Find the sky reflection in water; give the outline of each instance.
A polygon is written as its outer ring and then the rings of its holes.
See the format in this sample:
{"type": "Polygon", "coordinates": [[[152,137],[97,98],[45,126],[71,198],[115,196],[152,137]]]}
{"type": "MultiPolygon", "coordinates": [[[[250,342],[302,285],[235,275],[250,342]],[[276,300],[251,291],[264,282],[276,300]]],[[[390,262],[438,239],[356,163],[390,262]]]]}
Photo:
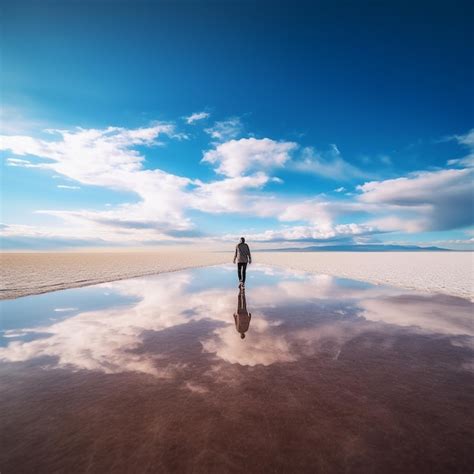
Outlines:
{"type": "Polygon", "coordinates": [[[261,364],[265,366],[278,362],[293,362],[321,351],[338,356],[346,343],[362,333],[376,330],[391,334],[401,332],[448,335],[453,345],[467,345],[473,341],[465,336],[473,336],[472,305],[467,301],[454,297],[425,295],[322,275],[312,275],[301,272],[258,266],[251,268],[246,293],[246,303],[253,316],[244,341],[239,336],[234,319],[239,299],[233,265],[193,270],[120,281],[84,288],[2,302],[2,345],[0,358],[6,361],[18,362],[48,355],[51,367],[67,367],[73,370],[98,370],[108,373],[134,371],[167,377],[170,368],[157,347],[151,352],[136,351],[143,343],[144,335],[204,320],[208,321],[208,333],[199,339],[202,349],[227,362],[250,366],[261,364]]]}
{"type": "Polygon", "coordinates": [[[472,303],[459,298],[418,293],[320,275],[254,265],[249,270],[245,301],[238,290],[234,266],[204,268],[115,282],[1,302],[2,317],[0,357],[0,406],[5,415],[1,435],[4,441],[0,462],[6,471],[31,472],[220,472],[463,472],[474,463],[470,441],[474,435],[471,411],[473,403],[473,344],[472,303]]]}

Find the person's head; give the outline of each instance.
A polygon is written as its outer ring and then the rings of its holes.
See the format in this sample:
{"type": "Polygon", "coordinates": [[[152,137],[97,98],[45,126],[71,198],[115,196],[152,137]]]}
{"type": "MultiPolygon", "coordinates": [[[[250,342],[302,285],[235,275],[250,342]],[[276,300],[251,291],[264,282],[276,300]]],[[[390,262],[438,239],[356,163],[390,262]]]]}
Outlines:
{"type": "Polygon", "coordinates": [[[245,243],[245,238],[243,237],[240,238],[240,243],[245,243]]]}
{"type": "Polygon", "coordinates": [[[241,333],[240,335],[241,339],[244,339],[245,337],[245,333],[241,333]]]}

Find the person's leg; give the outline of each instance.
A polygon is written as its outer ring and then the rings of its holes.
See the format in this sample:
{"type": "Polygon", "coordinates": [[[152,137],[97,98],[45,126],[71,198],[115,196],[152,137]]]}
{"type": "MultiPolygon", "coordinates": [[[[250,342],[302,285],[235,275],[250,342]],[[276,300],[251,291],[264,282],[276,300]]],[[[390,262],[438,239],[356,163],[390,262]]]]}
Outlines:
{"type": "Polygon", "coordinates": [[[242,263],[239,262],[237,265],[237,267],[239,282],[243,281],[242,280],[242,263]]]}
{"type": "Polygon", "coordinates": [[[246,273],[247,263],[242,263],[243,268],[242,277],[242,282],[245,283],[246,277],[246,273]]]}

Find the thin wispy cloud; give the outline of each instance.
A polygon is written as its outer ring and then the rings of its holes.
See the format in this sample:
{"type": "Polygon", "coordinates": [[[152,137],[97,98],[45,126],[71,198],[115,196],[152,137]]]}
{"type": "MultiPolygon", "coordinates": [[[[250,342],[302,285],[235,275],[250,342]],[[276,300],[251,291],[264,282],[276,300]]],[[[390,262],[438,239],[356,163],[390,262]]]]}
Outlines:
{"type": "Polygon", "coordinates": [[[243,130],[243,126],[239,117],[233,117],[222,121],[218,121],[214,123],[211,127],[205,129],[205,131],[213,140],[218,141],[224,141],[233,139],[237,138],[241,134],[243,130]]]}
{"type": "Polygon", "coordinates": [[[76,190],[80,189],[82,188],[78,186],[68,185],[57,185],[57,188],[63,189],[76,190]]]}
{"type": "Polygon", "coordinates": [[[463,135],[457,135],[449,138],[456,141],[462,146],[470,152],[461,158],[457,158],[448,160],[447,164],[452,166],[465,167],[474,167],[474,129],[471,129],[469,132],[463,135]]]}
{"type": "Polygon", "coordinates": [[[364,179],[372,176],[372,173],[366,170],[362,170],[354,165],[344,160],[337,146],[333,144],[327,152],[320,152],[311,147],[307,147],[303,149],[301,158],[292,162],[293,169],[301,172],[314,174],[331,180],[346,181],[357,179],[364,179]]]}
{"type": "Polygon", "coordinates": [[[210,113],[203,111],[201,112],[197,112],[185,117],[184,118],[187,124],[191,125],[199,121],[201,121],[210,117],[210,113]]]}

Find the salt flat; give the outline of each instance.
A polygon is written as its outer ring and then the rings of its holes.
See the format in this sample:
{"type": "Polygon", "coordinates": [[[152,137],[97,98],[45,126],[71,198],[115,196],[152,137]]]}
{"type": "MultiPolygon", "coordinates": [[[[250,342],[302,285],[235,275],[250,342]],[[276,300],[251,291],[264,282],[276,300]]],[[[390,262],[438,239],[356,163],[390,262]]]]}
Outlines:
{"type": "MultiPolygon", "coordinates": [[[[233,257],[232,252],[213,252],[187,249],[183,251],[169,250],[143,252],[65,253],[2,253],[0,271],[1,289],[0,298],[5,299],[88,285],[134,277],[231,262],[233,257]]],[[[254,263],[272,264],[288,268],[349,278],[379,284],[384,284],[434,293],[440,293],[474,299],[474,252],[373,252],[368,253],[354,252],[258,252],[254,251],[254,263]]]]}
{"type": "Polygon", "coordinates": [[[384,284],[434,293],[440,293],[472,299],[474,295],[474,252],[311,252],[267,252],[258,254],[258,261],[262,263],[277,265],[287,268],[338,276],[380,284],[384,284]]]}
{"type": "Polygon", "coordinates": [[[78,287],[112,281],[197,267],[229,262],[229,254],[214,253],[200,251],[196,252],[184,251],[167,251],[150,252],[58,253],[6,253],[1,255],[0,276],[1,286],[0,299],[6,299],[64,289],[78,287]]]}

